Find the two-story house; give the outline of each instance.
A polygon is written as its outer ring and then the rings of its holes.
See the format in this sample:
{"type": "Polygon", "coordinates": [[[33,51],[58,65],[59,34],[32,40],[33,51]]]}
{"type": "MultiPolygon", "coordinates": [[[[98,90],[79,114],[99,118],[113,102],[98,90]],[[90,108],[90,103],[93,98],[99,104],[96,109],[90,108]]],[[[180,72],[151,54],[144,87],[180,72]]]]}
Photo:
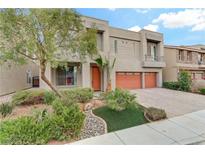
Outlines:
{"type": "Polygon", "coordinates": [[[166,66],[167,67],[163,68],[163,80],[166,81],[177,81],[178,75],[180,71],[184,70],[190,72],[192,79],[199,80],[204,79],[205,75],[205,50],[204,46],[198,46],[200,45],[192,46],[168,46],[168,45],[164,47],[164,57],[166,62],[166,66]]]}
{"type": "MultiPolygon", "coordinates": [[[[89,17],[82,17],[85,27],[90,28],[94,24],[98,30],[97,37],[97,45],[99,53],[103,56],[107,57],[111,62],[116,57],[116,62],[113,70],[111,76],[112,89],[119,88],[130,89],[145,88],[162,87],[162,68],[165,67],[165,63],[163,60],[164,53],[163,38],[163,34],[146,30],[142,30],[138,32],[131,31],[112,27],[110,27],[108,22],[106,21],[89,17]]],[[[46,70],[46,74],[48,78],[57,88],[70,87],[92,87],[95,91],[100,90],[104,91],[106,88],[108,79],[106,70],[100,71],[94,60],[87,58],[85,62],[81,62],[76,55],[68,55],[65,53],[58,53],[62,61],[68,61],[67,69],[61,68],[54,69],[48,66],[46,70]]],[[[48,88],[44,82],[40,80],[40,88],[48,88]]]]}

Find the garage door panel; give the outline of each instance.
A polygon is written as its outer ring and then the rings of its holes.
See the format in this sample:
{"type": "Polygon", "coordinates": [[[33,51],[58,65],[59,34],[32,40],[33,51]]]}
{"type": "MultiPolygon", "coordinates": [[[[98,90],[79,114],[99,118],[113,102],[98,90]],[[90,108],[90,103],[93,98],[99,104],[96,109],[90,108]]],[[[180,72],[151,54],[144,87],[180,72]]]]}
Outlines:
{"type": "Polygon", "coordinates": [[[137,89],[141,88],[141,73],[133,72],[117,72],[116,75],[116,86],[117,88],[128,89],[137,89]]]}
{"type": "Polygon", "coordinates": [[[148,72],[148,74],[146,71],[145,76],[145,88],[155,88],[156,86],[156,73],[152,72],[148,72]]]}

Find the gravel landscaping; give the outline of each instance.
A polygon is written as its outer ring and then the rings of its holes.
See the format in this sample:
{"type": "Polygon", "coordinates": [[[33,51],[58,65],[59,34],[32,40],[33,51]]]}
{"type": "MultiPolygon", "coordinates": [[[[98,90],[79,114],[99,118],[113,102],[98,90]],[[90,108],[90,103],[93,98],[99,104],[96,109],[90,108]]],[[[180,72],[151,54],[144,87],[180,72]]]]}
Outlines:
{"type": "Polygon", "coordinates": [[[92,110],[90,110],[85,112],[86,116],[85,123],[84,122],[84,127],[80,135],[80,139],[84,139],[100,135],[105,134],[107,131],[107,127],[105,121],[100,118],[94,115],[93,116],[92,110]]]}

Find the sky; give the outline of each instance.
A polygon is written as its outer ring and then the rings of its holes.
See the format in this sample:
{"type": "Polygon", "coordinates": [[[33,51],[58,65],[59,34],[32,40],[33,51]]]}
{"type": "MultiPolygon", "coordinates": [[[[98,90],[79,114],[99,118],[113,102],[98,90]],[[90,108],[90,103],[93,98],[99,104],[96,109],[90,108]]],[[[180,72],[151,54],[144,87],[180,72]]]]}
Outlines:
{"type": "Polygon", "coordinates": [[[83,15],[84,15],[101,19],[108,21],[110,26],[115,27],[136,31],[138,31],[141,29],[146,29],[156,31],[164,34],[164,44],[169,45],[188,45],[201,44],[205,44],[205,9],[184,9],[186,8],[178,9],[152,9],[122,8],[79,8],[75,10],[83,15]]]}

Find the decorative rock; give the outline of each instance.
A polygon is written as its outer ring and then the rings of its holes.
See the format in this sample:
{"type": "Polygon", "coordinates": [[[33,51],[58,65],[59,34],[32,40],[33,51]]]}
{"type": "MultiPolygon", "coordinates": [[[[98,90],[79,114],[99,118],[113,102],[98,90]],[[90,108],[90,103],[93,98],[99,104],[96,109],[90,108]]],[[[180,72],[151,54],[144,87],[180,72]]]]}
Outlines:
{"type": "Polygon", "coordinates": [[[83,130],[82,130],[80,135],[80,139],[84,139],[100,135],[105,134],[107,131],[107,127],[105,122],[100,118],[92,114],[92,110],[90,110],[85,112],[86,116],[86,117],[83,130]]]}
{"type": "Polygon", "coordinates": [[[84,111],[86,111],[90,110],[95,106],[91,103],[87,103],[84,107],[84,111]]]}

